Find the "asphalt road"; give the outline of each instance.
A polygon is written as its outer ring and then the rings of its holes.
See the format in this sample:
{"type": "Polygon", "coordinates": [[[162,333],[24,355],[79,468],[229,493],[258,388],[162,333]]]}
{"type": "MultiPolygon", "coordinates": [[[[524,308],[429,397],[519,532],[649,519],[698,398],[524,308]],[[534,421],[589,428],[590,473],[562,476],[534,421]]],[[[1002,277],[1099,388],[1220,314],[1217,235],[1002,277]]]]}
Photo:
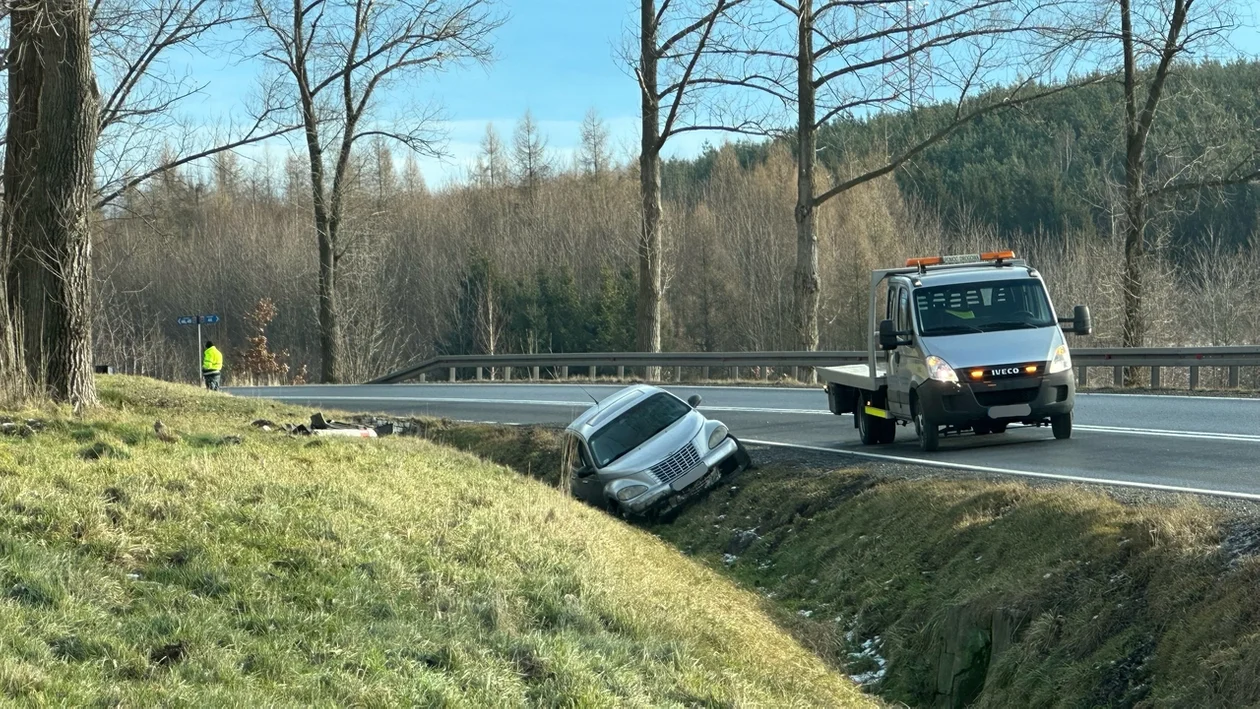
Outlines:
{"type": "MultiPolygon", "coordinates": [[[[1004,435],[944,437],[938,453],[920,453],[912,428],[899,428],[895,444],[871,447],[860,445],[852,417],[830,415],[823,390],[747,387],[666,387],[683,398],[697,392],[703,399],[701,411],[728,424],[733,434],[747,441],[808,448],[895,461],[1021,475],[1246,497],[1260,500],[1260,399],[1114,394],[1078,394],[1073,439],[1055,442],[1048,428],[1013,428],[1004,435]]],[[[234,395],[262,397],[332,409],[403,415],[423,415],[502,424],[567,424],[589,405],[620,387],[607,385],[462,383],[456,384],[310,386],[230,389],[234,395]]]]}

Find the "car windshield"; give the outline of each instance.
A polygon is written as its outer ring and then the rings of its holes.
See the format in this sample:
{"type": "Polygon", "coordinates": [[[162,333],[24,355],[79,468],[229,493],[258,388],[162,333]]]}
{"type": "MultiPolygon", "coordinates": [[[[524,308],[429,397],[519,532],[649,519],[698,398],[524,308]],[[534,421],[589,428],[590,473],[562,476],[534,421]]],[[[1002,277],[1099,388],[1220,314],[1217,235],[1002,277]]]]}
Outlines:
{"type": "Polygon", "coordinates": [[[591,436],[589,442],[597,467],[604,467],[641,445],[683,417],[691,410],[688,405],[672,395],[662,392],[651,395],[618,416],[591,436]]]}
{"type": "Polygon", "coordinates": [[[1042,282],[1036,278],[1015,280],[960,284],[919,288],[914,291],[915,303],[921,335],[928,336],[949,335],[1049,327],[1056,324],[1042,282]]]}

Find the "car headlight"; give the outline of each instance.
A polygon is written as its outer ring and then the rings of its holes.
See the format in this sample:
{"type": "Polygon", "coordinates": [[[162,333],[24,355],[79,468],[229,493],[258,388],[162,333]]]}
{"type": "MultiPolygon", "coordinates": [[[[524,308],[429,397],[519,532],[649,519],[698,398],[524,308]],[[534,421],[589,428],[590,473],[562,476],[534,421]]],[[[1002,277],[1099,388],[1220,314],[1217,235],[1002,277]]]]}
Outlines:
{"type": "Polygon", "coordinates": [[[1069,370],[1073,367],[1069,351],[1066,345],[1060,345],[1051,353],[1048,373],[1053,374],[1069,370]]]}
{"type": "Polygon", "coordinates": [[[648,486],[642,485],[631,485],[622,488],[615,494],[620,501],[626,501],[636,497],[648,490],[648,486]]]}
{"type": "Polygon", "coordinates": [[[711,450],[716,447],[727,438],[729,432],[727,426],[719,424],[710,435],[708,441],[708,446],[711,450]]]}
{"type": "Polygon", "coordinates": [[[954,369],[938,356],[927,356],[926,363],[930,378],[936,381],[958,383],[958,378],[954,369]]]}

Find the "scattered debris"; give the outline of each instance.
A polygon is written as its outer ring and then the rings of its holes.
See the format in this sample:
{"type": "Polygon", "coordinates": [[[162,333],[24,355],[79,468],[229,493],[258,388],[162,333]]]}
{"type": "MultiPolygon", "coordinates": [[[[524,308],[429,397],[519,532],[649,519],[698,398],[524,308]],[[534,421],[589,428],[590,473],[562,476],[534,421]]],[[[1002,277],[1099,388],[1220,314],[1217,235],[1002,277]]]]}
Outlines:
{"type": "Polygon", "coordinates": [[[220,445],[241,445],[243,442],[243,437],[239,435],[228,435],[220,438],[220,445]]]}
{"type": "Polygon", "coordinates": [[[736,555],[742,554],[754,543],[761,538],[754,529],[749,529],[736,532],[728,544],[725,552],[736,555]]]}
{"type": "Polygon", "coordinates": [[[813,610],[805,610],[803,609],[798,611],[797,615],[804,618],[810,618],[813,614],[813,610]]]}
{"type": "Polygon", "coordinates": [[[722,560],[725,565],[729,566],[733,564],[737,561],[739,557],[732,554],[727,553],[723,555],[722,560]]]}

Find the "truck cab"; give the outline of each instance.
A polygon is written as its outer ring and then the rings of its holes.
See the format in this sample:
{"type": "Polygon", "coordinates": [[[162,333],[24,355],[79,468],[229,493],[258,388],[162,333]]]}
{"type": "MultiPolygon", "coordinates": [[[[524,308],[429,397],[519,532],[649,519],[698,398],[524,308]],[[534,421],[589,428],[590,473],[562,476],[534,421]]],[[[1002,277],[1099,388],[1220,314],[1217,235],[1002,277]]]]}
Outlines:
{"type": "Polygon", "coordinates": [[[867,364],[820,368],[833,413],[853,413],[864,444],[892,443],[898,424],[914,426],[923,451],[936,450],[941,435],[969,432],[981,435],[1003,433],[1010,424],[1050,426],[1056,439],[1070,438],[1075,390],[1070,354],[1062,325],[1071,322],[1070,333],[1090,334],[1089,309],[1077,305],[1072,318],[1058,319],[1040,274],[1008,250],[975,255],[909,259],[905,268],[873,272],[871,286],[871,325],[867,364]]]}

